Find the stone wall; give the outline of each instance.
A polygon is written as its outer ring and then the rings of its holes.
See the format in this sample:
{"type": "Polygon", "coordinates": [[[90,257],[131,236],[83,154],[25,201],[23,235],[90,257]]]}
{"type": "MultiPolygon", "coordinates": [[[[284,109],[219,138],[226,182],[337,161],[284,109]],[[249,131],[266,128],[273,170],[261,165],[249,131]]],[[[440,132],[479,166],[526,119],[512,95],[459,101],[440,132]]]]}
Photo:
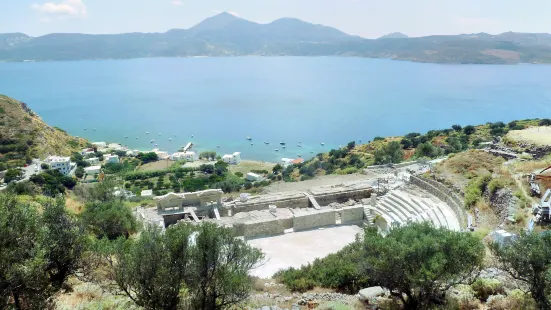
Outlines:
{"type": "Polygon", "coordinates": [[[295,214],[293,221],[293,227],[295,231],[304,230],[326,226],[335,225],[336,223],[336,211],[332,209],[326,210],[305,211],[295,214]]]}
{"type": "Polygon", "coordinates": [[[276,199],[259,201],[252,200],[245,202],[240,202],[240,201],[231,203],[224,206],[225,209],[231,209],[232,215],[242,212],[246,212],[266,210],[268,209],[269,205],[274,205],[279,208],[308,208],[309,204],[309,200],[306,196],[302,194],[303,195],[280,199],[276,199]]]}
{"type": "Polygon", "coordinates": [[[283,234],[285,229],[293,228],[293,218],[274,218],[276,219],[253,221],[244,223],[243,235],[245,238],[249,238],[272,235],[283,234]]]}
{"type": "Polygon", "coordinates": [[[432,180],[425,179],[412,175],[410,178],[410,182],[415,185],[427,191],[431,194],[437,197],[441,200],[445,202],[452,210],[457,217],[460,225],[464,229],[467,225],[467,215],[463,204],[461,199],[454,192],[450,190],[442,184],[432,180]]]}
{"type": "Polygon", "coordinates": [[[355,205],[357,206],[344,207],[342,208],[341,215],[341,224],[359,222],[363,221],[364,217],[364,206],[362,205],[355,205]]]}
{"type": "Polygon", "coordinates": [[[359,200],[370,197],[373,190],[372,188],[366,188],[364,189],[341,191],[332,193],[322,194],[313,194],[316,201],[322,206],[326,206],[334,202],[343,203],[350,199],[359,200]]]}

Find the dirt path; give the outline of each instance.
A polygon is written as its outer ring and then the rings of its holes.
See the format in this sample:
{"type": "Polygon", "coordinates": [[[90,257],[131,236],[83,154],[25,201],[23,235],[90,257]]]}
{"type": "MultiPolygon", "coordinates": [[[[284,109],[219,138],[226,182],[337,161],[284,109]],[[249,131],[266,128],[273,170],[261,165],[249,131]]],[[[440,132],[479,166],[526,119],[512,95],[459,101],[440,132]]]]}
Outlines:
{"type": "Polygon", "coordinates": [[[313,187],[336,184],[361,180],[371,179],[369,176],[361,174],[351,174],[349,175],[328,175],[317,177],[314,179],[298,182],[285,182],[281,181],[279,182],[273,183],[263,190],[268,193],[272,193],[288,191],[305,191],[313,187]]]}

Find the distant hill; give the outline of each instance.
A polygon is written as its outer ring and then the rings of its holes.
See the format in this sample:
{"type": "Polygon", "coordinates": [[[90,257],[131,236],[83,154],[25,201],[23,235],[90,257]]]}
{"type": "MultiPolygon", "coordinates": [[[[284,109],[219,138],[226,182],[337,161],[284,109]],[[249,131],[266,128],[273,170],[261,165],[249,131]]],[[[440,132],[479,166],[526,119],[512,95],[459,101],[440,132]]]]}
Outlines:
{"type": "Polygon", "coordinates": [[[379,39],[401,39],[408,38],[408,36],[402,33],[398,32],[394,32],[380,37],[379,39]]]}
{"type": "Polygon", "coordinates": [[[70,155],[72,152],[79,151],[88,144],[88,140],[72,137],[62,130],[48,125],[24,103],[18,101],[0,94],[0,171],[6,168],[11,167],[23,166],[27,160],[48,155],[70,155]]]}
{"type": "Polygon", "coordinates": [[[515,33],[511,32],[495,35],[485,33],[422,37],[410,38],[400,33],[394,33],[372,40],[350,35],[334,28],[314,24],[291,18],[282,18],[267,24],[261,24],[245,20],[227,13],[222,13],[207,19],[188,29],[173,29],[163,33],[132,33],[109,35],[72,34],[62,33],[50,34],[38,37],[31,37],[20,33],[0,34],[0,61],[32,61],[133,58],[147,57],[236,56],[254,55],[267,56],[350,56],[397,59],[421,62],[444,63],[462,63],[513,64],[522,62],[529,63],[551,63],[551,34],[515,33]]]}

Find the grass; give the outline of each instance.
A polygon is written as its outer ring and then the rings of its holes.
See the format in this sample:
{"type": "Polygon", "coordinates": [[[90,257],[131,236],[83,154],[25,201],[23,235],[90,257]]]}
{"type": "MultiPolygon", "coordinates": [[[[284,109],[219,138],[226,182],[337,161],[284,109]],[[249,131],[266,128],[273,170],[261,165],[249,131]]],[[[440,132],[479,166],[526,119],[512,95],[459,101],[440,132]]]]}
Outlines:
{"type": "Polygon", "coordinates": [[[274,163],[255,161],[243,161],[238,165],[230,165],[229,168],[230,172],[234,173],[239,172],[243,173],[245,175],[253,170],[266,170],[270,172],[272,171],[272,169],[275,165],[274,163]]]}

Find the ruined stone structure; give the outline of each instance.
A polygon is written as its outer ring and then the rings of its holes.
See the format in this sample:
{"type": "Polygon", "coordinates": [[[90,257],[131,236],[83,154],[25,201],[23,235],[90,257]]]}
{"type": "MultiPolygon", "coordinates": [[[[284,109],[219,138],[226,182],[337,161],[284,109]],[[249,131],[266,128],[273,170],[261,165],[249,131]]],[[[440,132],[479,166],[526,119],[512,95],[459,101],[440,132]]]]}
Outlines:
{"type": "Polygon", "coordinates": [[[176,223],[180,220],[190,219],[196,222],[204,217],[215,217],[215,212],[225,214],[219,210],[222,206],[222,202],[221,200],[223,193],[221,189],[213,189],[196,192],[188,193],[169,193],[163,196],[155,197],[158,213],[164,217],[165,227],[176,223]]]}

